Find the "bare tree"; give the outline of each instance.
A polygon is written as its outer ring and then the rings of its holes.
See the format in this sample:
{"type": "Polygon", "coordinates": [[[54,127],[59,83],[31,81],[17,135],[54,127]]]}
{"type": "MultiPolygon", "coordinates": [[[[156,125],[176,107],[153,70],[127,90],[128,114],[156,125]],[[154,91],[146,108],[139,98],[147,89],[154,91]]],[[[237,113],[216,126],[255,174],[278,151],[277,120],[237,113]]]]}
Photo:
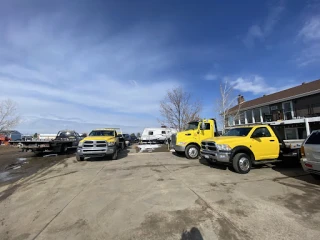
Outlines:
{"type": "Polygon", "coordinates": [[[20,122],[20,118],[17,114],[17,104],[13,101],[9,99],[1,101],[0,102],[0,131],[9,130],[16,126],[20,122]]]}
{"type": "Polygon", "coordinates": [[[164,99],[160,103],[160,112],[163,118],[162,123],[171,127],[175,128],[180,131],[185,128],[188,122],[199,119],[199,114],[202,109],[202,104],[198,101],[192,101],[190,93],[185,92],[182,87],[178,87],[171,90],[168,90],[166,95],[164,99]]]}
{"type": "Polygon", "coordinates": [[[217,102],[217,108],[219,115],[220,122],[222,126],[222,131],[224,134],[227,124],[229,115],[235,118],[239,117],[240,109],[241,104],[238,104],[238,98],[234,92],[234,90],[232,84],[227,80],[226,80],[222,82],[221,81],[219,91],[220,89],[220,97],[218,101],[217,102]]]}

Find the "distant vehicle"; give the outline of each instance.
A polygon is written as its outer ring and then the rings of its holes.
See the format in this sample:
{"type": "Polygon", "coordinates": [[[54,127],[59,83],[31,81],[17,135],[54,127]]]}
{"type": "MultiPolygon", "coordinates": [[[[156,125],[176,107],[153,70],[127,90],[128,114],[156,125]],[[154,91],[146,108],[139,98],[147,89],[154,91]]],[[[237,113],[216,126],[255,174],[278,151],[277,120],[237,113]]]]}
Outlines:
{"type": "Polygon", "coordinates": [[[126,146],[128,146],[132,143],[131,136],[128,134],[124,134],[122,135],[125,141],[126,146]]]}
{"type": "Polygon", "coordinates": [[[139,142],[139,139],[134,135],[129,136],[131,137],[131,143],[135,143],[139,142]]]}
{"type": "Polygon", "coordinates": [[[32,141],[33,140],[33,136],[29,135],[22,135],[21,140],[22,141],[32,141]]]}
{"type": "Polygon", "coordinates": [[[171,138],[172,134],[178,133],[177,132],[177,130],[173,128],[145,128],[141,136],[141,142],[146,143],[164,143],[168,141],[171,138]]]}
{"type": "Polygon", "coordinates": [[[78,161],[83,161],[87,157],[109,157],[113,160],[116,160],[118,157],[118,151],[124,148],[125,143],[122,134],[121,130],[119,129],[120,134],[118,134],[118,130],[115,128],[104,128],[100,129],[95,129],[90,132],[89,136],[81,140],[78,145],[76,157],[78,161]]]}
{"type": "Polygon", "coordinates": [[[305,171],[309,173],[316,179],[320,179],[320,130],[315,130],[307,137],[301,148],[301,154],[302,158],[301,159],[301,164],[304,170],[305,171]]]}
{"type": "Polygon", "coordinates": [[[21,145],[21,149],[26,151],[30,150],[34,152],[38,152],[49,151],[60,153],[65,153],[69,150],[67,149],[77,148],[79,141],[82,139],[78,133],[72,130],[62,130],[57,133],[55,139],[41,140],[36,139],[22,141],[23,140],[17,141],[10,141],[11,146],[12,145],[17,145],[17,144],[21,145]]]}
{"type": "Polygon", "coordinates": [[[8,131],[4,131],[0,132],[0,135],[3,135],[11,139],[11,141],[21,140],[22,134],[19,132],[15,130],[6,130],[8,131]]]}

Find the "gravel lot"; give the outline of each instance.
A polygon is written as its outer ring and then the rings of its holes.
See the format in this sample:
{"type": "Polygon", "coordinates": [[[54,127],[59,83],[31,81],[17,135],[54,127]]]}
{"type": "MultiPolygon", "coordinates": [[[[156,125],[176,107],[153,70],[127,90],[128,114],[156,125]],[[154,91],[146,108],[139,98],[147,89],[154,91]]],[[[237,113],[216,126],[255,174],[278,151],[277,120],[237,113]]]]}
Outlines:
{"type": "Polygon", "coordinates": [[[168,152],[148,153],[131,153],[128,151],[121,153],[119,161],[104,161],[93,159],[83,162],[77,162],[73,156],[57,162],[53,166],[40,169],[35,173],[16,182],[0,186],[0,239],[203,239],[318,239],[320,232],[319,182],[303,172],[300,166],[267,166],[252,170],[248,175],[240,175],[219,166],[210,166],[202,161],[191,161],[168,152]]]}

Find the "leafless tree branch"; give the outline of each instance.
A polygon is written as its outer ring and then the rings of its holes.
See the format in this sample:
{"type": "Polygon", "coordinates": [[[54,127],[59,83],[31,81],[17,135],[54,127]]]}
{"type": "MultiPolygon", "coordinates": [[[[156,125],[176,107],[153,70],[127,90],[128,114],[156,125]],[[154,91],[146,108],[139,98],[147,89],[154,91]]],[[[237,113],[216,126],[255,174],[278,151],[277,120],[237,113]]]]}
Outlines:
{"type": "Polygon", "coordinates": [[[220,97],[218,101],[217,100],[217,105],[216,107],[219,114],[219,118],[222,128],[222,132],[225,132],[225,129],[227,125],[228,119],[229,116],[233,116],[235,118],[239,117],[240,109],[241,104],[238,104],[237,100],[237,96],[238,95],[234,94],[234,90],[231,84],[226,80],[225,81],[220,83],[220,89],[219,87],[220,93],[220,97]],[[230,111],[230,110],[237,105],[237,108],[230,111]]]}
{"type": "Polygon", "coordinates": [[[13,101],[9,99],[7,100],[0,101],[0,131],[9,130],[16,126],[20,121],[20,117],[17,114],[17,104],[13,101]]]}
{"type": "Polygon", "coordinates": [[[164,123],[169,126],[178,129],[179,131],[185,128],[188,122],[192,121],[199,118],[199,114],[202,109],[202,104],[198,101],[191,101],[191,97],[190,93],[185,92],[180,86],[176,88],[168,91],[166,96],[160,103],[160,112],[164,123]]]}

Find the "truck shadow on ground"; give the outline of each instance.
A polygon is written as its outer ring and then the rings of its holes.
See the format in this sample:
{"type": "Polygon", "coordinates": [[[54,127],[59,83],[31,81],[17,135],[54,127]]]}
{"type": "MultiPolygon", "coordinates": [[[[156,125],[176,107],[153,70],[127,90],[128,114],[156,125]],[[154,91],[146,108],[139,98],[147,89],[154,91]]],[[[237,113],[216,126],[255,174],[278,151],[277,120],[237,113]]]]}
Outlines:
{"type": "Polygon", "coordinates": [[[296,161],[292,161],[288,160],[289,161],[285,161],[269,166],[272,169],[280,173],[285,176],[274,179],[274,181],[280,180],[283,178],[294,178],[298,180],[303,181],[310,184],[320,185],[320,180],[317,180],[313,178],[310,174],[304,171],[299,161],[295,160],[296,161]]]}
{"type": "Polygon", "coordinates": [[[207,166],[211,168],[222,170],[226,170],[230,169],[228,170],[232,171],[234,170],[232,168],[222,164],[214,163],[209,163],[206,159],[202,158],[199,159],[199,163],[201,163],[203,165],[207,166]]]}
{"type": "MultiPolygon", "coordinates": [[[[118,155],[117,160],[113,160],[113,161],[117,161],[127,157],[130,152],[130,150],[126,148],[127,149],[120,150],[118,153],[118,155]]],[[[109,157],[91,157],[84,160],[88,161],[112,161],[111,156],[107,156],[109,157]]]]}

